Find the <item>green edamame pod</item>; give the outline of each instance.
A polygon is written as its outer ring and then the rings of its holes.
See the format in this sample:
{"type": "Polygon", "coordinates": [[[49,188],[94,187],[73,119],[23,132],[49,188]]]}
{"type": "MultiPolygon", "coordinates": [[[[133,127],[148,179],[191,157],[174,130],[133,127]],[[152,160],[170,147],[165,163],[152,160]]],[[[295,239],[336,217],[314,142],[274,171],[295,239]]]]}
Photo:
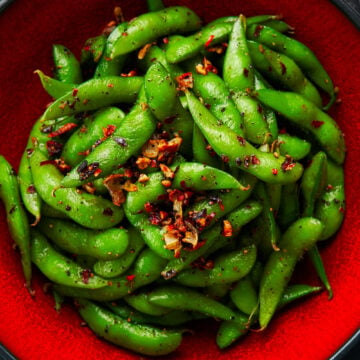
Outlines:
{"type": "Polygon", "coordinates": [[[74,55],[69,49],[62,45],[56,44],[53,47],[53,56],[55,72],[55,75],[57,79],[63,82],[73,84],[78,84],[82,82],[82,74],[80,64],[74,55]]]}
{"type": "Polygon", "coordinates": [[[327,179],[327,158],[325,152],[319,152],[311,158],[309,166],[305,169],[301,180],[300,187],[302,195],[304,201],[303,216],[313,216],[315,202],[319,197],[325,188],[327,179]]]}
{"type": "Polygon", "coordinates": [[[278,310],[291,303],[302,298],[312,294],[320,292],[323,288],[316,286],[312,286],[304,284],[293,284],[295,285],[290,285],[285,289],[283,293],[277,309],[278,310]]]}
{"type": "Polygon", "coordinates": [[[160,37],[174,33],[190,32],[198,29],[201,24],[201,20],[193,11],[186,7],[174,6],[155,12],[140,15],[129,24],[121,36],[114,42],[112,52],[111,50],[110,58],[115,58],[120,55],[126,54],[141,47],[146,44],[150,43],[160,37]]]}
{"type": "Polygon", "coordinates": [[[194,161],[200,163],[205,164],[212,167],[220,168],[221,164],[220,160],[215,153],[207,149],[209,145],[205,138],[196,124],[194,124],[193,131],[193,138],[192,147],[193,157],[194,161]]]}
{"type": "Polygon", "coordinates": [[[246,29],[246,17],[241,14],[234,24],[230,36],[228,46],[226,50],[223,69],[223,77],[225,82],[230,89],[236,91],[242,91],[247,88],[252,88],[254,85],[254,74],[252,68],[252,64],[247,45],[246,35],[245,37],[246,29]]]}
{"type": "Polygon", "coordinates": [[[249,39],[257,41],[264,44],[269,47],[290,57],[298,64],[315,84],[329,94],[331,99],[326,108],[330,107],[334,101],[336,96],[331,78],[329,76],[315,55],[306,45],[275,30],[265,25],[253,25],[248,27],[247,32],[247,36],[249,39]]]}
{"type": "Polygon", "coordinates": [[[153,356],[165,355],[175,350],[180,345],[182,338],[181,332],[177,331],[160,329],[146,325],[134,324],[128,322],[127,320],[115,315],[109,311],[91,302],[84,299],[75,299],[79,306],[79,312],[81,316],[91,329],[99,336],[115,344],[144,355],[153,356]]]}
{"type": "Polygon", "coordinates": [[[94,78],[101,78],[109,76],[118,76],[120,75],[125,62],[127,58],[127,55],[118,56],[115,58],[111,58],[110,56],[114,46],[114,44],[123,34],[127,27],[127,23],[123,22],[118,25],[111,33],[106,40],[105,48],[101,57],[95,69],[94,78]]]}
{"type": "Polygon", "coordinates": [[[47,108],[42,117],[44,120],[51,119],[55,119],[62,116],[70,115],[85,111],[96,110],[102,107],[120,103],[132,103],[136,100],[139,90],[143,83],[143,77],[131,77],[109,76],[98,79],[91,79],[81,84],[71,91],[59,98],[47,108]]]}
{"type": "Polygon", "coordinates": [[[128,230],[129,244],[127,248],[125,253],[119,259],[111,260],[101,260],[96,262],[93,267],[94,272],[99,275],[105,278],[111,278],[116,277],[122,274],[129,269],[136,259],[138,255],[145,245],[144,241],[140,233],[134,228],[130,227],[128,230]]]}
{"type": "Polygon", "coordinates": [[[300,217],[299,189],[298,183],[293,183],[291,184],[287,184],[282,187],[281,196],[281,200],[280,205],[276,219],[282,230],[286,230],[292,223],[300,217]]]}
{"type": "Polygon", "coordinates": [[[146,248],[141,252],[134,265],[127,273],[127,275],[123,275],[110,281],[106,280],[106,286],[100,289],[83,289],[60,285],[54,285],[54,289],[64,296],[87,298],[98,301],[112,301],[117,300],[129,294],[130,294],[138,288],[152,283],[160,277],[160,273],[166,262],[166,260],[160,257],[148,248],[146,248]]]}
{"type": "Polygon", "coordinates": [[[153,114],[159,121],[163,122],[174,114],[174,106],[177,99],[177,92],[174,80],[172,79],[170,74],[160,62],[154,62],[146,72],[144,80],[144,88],[148,104],[153,114]]]}
{"type": "Polygon", "coordinates": [[[258,304],[258,295],[257,290],[251,278],[250,274],[239,280],[230,292],[230,297],[233,302],[240,311],[247,315],[252,315],[256,311],[258,304]]]}
{"type": "Polygon", "coordinates": [[[111,311],[129,322],[137,324],[149,324],[165,326],[178,326],[194,320],[195,317],[190,313],[185,311],[175,310],[169,312],[164,315],[160,316],[154,316],[145,314],[138,311],[132,308],[126,304],[119,301],[105,304],[111,311]]]}
{"type": "Polygon", "coordinates": [[[277,245],[278,235],[277,226],[275,220],[274,214],[274,210],[271,204],[269,195],[268,195],[266,187],[263,182],[258,182],[254,190],[255,198],[263,204],[263,211],[257,220],[257,224],[262,227],[267,229],[263,233],[266,237],[265,241],[269,241],[273,250],[278,251],[279,249],[277,245]]]}
{"type": "Polygon", "coordinates": [[[31,229],[31,257],[33,262],[47,278],[56,283],[59,284],[76,288],[91,289],[99,289],[107,286],[107,281],[95,275],[89,270],[78,265],[69,258],[56,251],[44,236],[34,229],[31,229]]]}
{"type": "Polygon", "coordinates": [[[299,138],[299,137],[283,133],[285,134],[279,134],[277,140],[277,146],[279,150],[280,154],[284,156],[289,155],[295,160],[300,160],[306,157],[310,153],[311,147],[311,143],[304,139],[299,138]]]}
{"type": "Polygon", "coordinates": [[[84,228],[69,221],[57,219],[49,219],[43,218],[38,225],[41,231],[58,246],[70,253],[90,256],[97,259],[108,260],[119,258],[127,249],[129,242],[129,238],[127,230],[119,228],[113,228],[102,231],[96,231],[84,228]]]}
{"type": "Polygon", "coordinates": [[[70,123],[76,124],[81,120],[81,116],[72,116],[57,119],[56,121],[50,121],[50,123],[42,123],[41,118],[36,121],[30,133],[26,149],[23,154],[20,163],[18,175],[18,179],[21,198],[27,211],[35,217],[34,225],[40,220],[43,203],[34,186],[34,182],[28,157],[31,155],[31,148],[35,145],[47,156],[51,155],[53,150],[57,151],[57,150],[61,151],[62,144],[62,140],[57,137],[55,142],[52,142],[49,137],[50,133],[58,130],[63,126],[70,123]]]}
{"type": "Polygon", "coordinates": [[[223,74],[224,80],[228,87],[233,93],[232,98],[243,118],[244,130],[246,134],[246,138],[251,142],[256,144],[260,144],[268,142],[268,137],[269,129],[266,121],[263,115],[263,110],[260,104],[250,98],[246,91],[254,87],[254,77],[252,61],[249,52],[245,35],[246,27],[246,18],[242,14],[235,22],[232,31],[230,35],[229,44],[225,54],[223,69],[223,74]]]}
{"type": "Polygon", "coordinates": [[[227,321],[223,321],[220,326],[218,330],[216,338],[216,342],[219,348],[223,349],[232,345],[235,341],[248,332],[250,326],[250,322],[248,316],[238,312],[236,312],[233,320],[227,321]]]}
{"type": "Polygon", "coordinates": [[[225,320],[229,320],[234,317],[234,313],[231,309],[220,303],[194,290],[179,286],[172,285],[170,286],[165,286],[154,289],[153,291],[149,293],[148,298],[151,303],[177,310],[187,310],[200,312],[206,315],[225,320]]]}
{"type": "MultiPolygon", "coordinates": [[[[196,97],[189,92],[186,92],[189,108],[195,121],[210,144],[216,152],[230,163],[266,182],[273,183],[282,184],[294,182],[300,178],[303,170],[302,166],[298,163],[294,163],[288,164],[288,160],[282,157],[276,158],[271,154],[263,153],[255,148],[244,139],[240,137],[230,129],[223,125],[219,125],[217,120],[200,102],[196,97]]],[[[262,92],[268,90],[258,90],[262,92]]]]}
{"type": "Polygon", "coordinates": [[[344,136],[336,122],[327,114],[323,112],[311,102],[300,95],[295,93],[278,91],[270,89],[264,89],[255,91],[254,95],[260,102],[280,113],[291,122],[299,126],[306,131],[310,132],[325,151],[337,164],[342,164],[345,157],[345,149],[344,136]]]}
{"type": "Polygon", "coordinates": [[[166,57],[170,64],[176,64],[192,58],[197,55],[203,50],[206,50],[207,47],[215,45],[227,40],[233,26],[233,18],[230,22],[228,16],[223,18],[219,18],[203,27],[200,31],[187,37],[175,36],[170,37],[168,46],[166,48],[166,57]]]}
{"type": "Polygon", "coordinates": [[[219,300],[225,297],[231,289],[232,285],[231,283],[225,283],[221,284],[217,284],[211,285],[207,287],[203,288],[203,291],[207,296],[212,298],[216,300],[219,300]]]}
{"type": "Polygon", "coordinates": [[[76,86],[75,84],[68,83],[57,80],[46,75],[40,70],[33,71],[38,75],[42,85],[44,89],[49,95],[55,99],[57,99],[63,96],[73,90],[76,86]]]}
{"type": "Polygon", "coordinates": [[[323,193],[322,193],[315,206],[315,211],[314,216],[324,223],[324,230],[319,240],[325,240],[333,236],[340,227],[344,218],[345,208],[344,172],[343,168],[334,163],[328,159],[327,164],[327,175],[328,173],[327,185],[323,193]]]}
{"type": "Polygon", "coordinates": [[[83,76],[85,80],[89,78],[93,77],[95,69],[104,52],[107,40],[105,33],[97,36],[87,39],[84,44],[81,50],[80,65],[82,70],[83,76]]]}
{"type": "Polygon", "coordinates": [[[29,213],[35,217],[35,219],[32,225],[36,225],[41,217],[41,200],[37,193],[33,184],[33,179],[31,171],[27,152],[25,151],[22,156],[20,162],[18,172],[18,179],[20,196],[23,202],[25,208],[29,213]]]}
{"type": "Polygon", "coordinates": [[[30,159],[30,163],[34,181],[35,188],[38,193],[44,202],[66,214],[70,218],[82,226],[94,229],[104,229],[112,227],[119,223],[122,219],[124,214],[122,208],[116,206],[110,201],[97,196],[86,193],[80,193],[74,188],[62,188],[61,183],[63,176],[59,170],[51,163],[48,163],[48,159],[39,149],[35,148],[32,153],[30,159]]]}
{"type": "Polygon", "coordinates": [[[223,79],[219,76],[212,72],[208,72],[207,74],[199,74],[195,71],[197,65],[201,64],[201,60],[195,59],[197,60],[192,59],[185,64],[185,66],[188,71],[192,71],[194,93],[199,97],[201,97],[204,102],[209,105],[210,111],[217,119],[221,119],[221,121],[240,136],[244,136],[244,126],[242,117],[235,104],[231,98],[229,89],[227,88],[223,79]]]}
{"type": "MultiPolygon", "coordinates": [[[[263,112],[264,110],[264,115],[266,120],[269,131],[269,136],[271,136],[271,138],[269,138],[269,143],[277,138],[279,133],[277,119],[276,115],[274,111],[266,107],[264,107],[263,112]]],[[[271,87],[265,79],[254,69],[254,86],[255,90],[271,87]]]]}
{"type": "Polygon", "coordinates": [[[217,257],[214,261],[214,266],[211,270],[195,269],[183,270],[175,279],[176,282],[182,285],[193,287],[205,287],[221,283],[231,283],[237,281],[249,273],[256,260],[256,246],[250,246],[242,249],[223,254],[217,257]]]}
{"type": "Polygon", "coordinates": [[[318,220],[311,217],[299,219],[289,227],[282,237],[279,243],[280,250],[271,254],[265,266],[262,279],[261,280],[259,297],[260,303],[259,321],[262,329],[266,327],[270,321],[277,307],[286,286],[291,277],[292,273],[297,262],[305,251],[313,247],[323,231],[324,225],[318,220]]]}
{"type": "Polygon", "coordinates": [[[154,304],[148,301],[148,292],[146,292],[142,291],[142,292],[132,294],[124,297],[124,301],[135,309],[145,314],[156,316],[160,316],[168,313],[172,310],[171,309],[154,304]]]}
{"type": "Polygon", "coordinates": [[[14,169],[2,155],[0,155],[0,198],[4,205],[8,224],[11,237],[19,248],[26,287],[30,290],[32,273],[31,265],[30,244],[30,228],[28,220],[20,198],[19,187],[18,181],[14,169]]]}
{"type": "Polygon", "coordinates": [[[83,124],[74,132],[66,142],[63,148],[61,155],[67,164],[74,166],[80,163],[84,158],[86,153],[91,151],[101,143],[109,135],[105,132],[108,130],[110,134],[120,126],[125,115],[123,111],[116,107],[107,107],[99,110],[84,120],[83,124]]]}

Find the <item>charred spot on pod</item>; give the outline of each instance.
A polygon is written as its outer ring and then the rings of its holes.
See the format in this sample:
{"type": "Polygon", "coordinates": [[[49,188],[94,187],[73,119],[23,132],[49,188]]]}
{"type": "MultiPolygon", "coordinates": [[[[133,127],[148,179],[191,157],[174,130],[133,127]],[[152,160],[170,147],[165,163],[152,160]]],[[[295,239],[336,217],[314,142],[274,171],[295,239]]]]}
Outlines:
{"type": "Polygon", "coordinates": [[[119,137],[114,137],[113,139],[116,143],[122,147],[127,147],[128,145],[125,138],[119,137]]]}
{"type": "Polygon", "coordinates": [[[103,215],[108,216],[112,216],[113,214],[113,210],[110,208],[105,208],[103,211],[103,215]]]}
{"type": "Polygon", "coordinates": [[[86,179],[95,173],[98,173],[99,166],[99,162],[94,162],[90,164],[85,160],[78,166],[77,171],[79,174],[80,180],[84,180],[86,179]]]}

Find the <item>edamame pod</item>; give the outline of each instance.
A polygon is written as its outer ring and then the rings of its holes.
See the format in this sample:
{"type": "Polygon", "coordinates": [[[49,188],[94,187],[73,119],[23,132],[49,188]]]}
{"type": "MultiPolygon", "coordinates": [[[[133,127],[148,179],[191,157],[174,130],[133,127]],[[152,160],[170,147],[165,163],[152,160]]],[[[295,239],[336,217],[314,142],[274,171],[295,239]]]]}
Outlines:
{"type": "Polygon", "coordinates": [[[165,355],[175,350],[180,345],[182,338],[181,332],[177,331],[160,329],[146,325],[134,324],[128,322],[127,320],[115,315],[109,311],[85,299],[75,299],[79,306],[78,310],[83,319],[94,332],[99,336],[115,344],[134,351],[141,354],[151,356],[156,356],[165,355]]]}
{"type": "Polygon", "coordinates": [[[72,254],[77,254],[90,256],[97,259],[108,260],[119,258],[127,249],[129,242],[129,238],[127,230],[119,228],[113,228],[102,231],[95,231],[81,227],[72,222],[64,220],[56,219],[43,218],[38,225],[38,226],[43,233],[56,244],[63,249],[72,254]]]}

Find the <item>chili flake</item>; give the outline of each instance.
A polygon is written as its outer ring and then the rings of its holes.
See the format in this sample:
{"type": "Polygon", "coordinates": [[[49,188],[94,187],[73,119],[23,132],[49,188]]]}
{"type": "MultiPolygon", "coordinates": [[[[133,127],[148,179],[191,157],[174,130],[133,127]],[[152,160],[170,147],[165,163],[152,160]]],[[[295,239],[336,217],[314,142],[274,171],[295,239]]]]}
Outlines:
{"type": "Polygon", "coordinates": [[[58,136],[59,136],[73,129],[78,126],[77,124],[73,123],[69,123],[64,125],[57,130],[48,134],[48,137],[52,138],[58,136]]]}
{"type": "Polygon", "coordinates": [[[324,123],[324,121],[314,120],[311,122],[311,125],[315,128],[320,128],[324,123]]]}

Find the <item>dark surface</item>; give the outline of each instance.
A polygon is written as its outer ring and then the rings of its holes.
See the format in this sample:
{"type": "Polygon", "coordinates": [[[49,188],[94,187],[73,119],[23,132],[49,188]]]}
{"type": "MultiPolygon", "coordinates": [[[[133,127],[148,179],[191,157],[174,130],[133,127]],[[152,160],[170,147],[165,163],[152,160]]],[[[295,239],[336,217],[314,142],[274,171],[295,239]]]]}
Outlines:
{"type": "Polygon", "coordinates": [[[352,21],[360,30],[360,0],[331,0],[334,4],[342,10],[352,21]]]}

